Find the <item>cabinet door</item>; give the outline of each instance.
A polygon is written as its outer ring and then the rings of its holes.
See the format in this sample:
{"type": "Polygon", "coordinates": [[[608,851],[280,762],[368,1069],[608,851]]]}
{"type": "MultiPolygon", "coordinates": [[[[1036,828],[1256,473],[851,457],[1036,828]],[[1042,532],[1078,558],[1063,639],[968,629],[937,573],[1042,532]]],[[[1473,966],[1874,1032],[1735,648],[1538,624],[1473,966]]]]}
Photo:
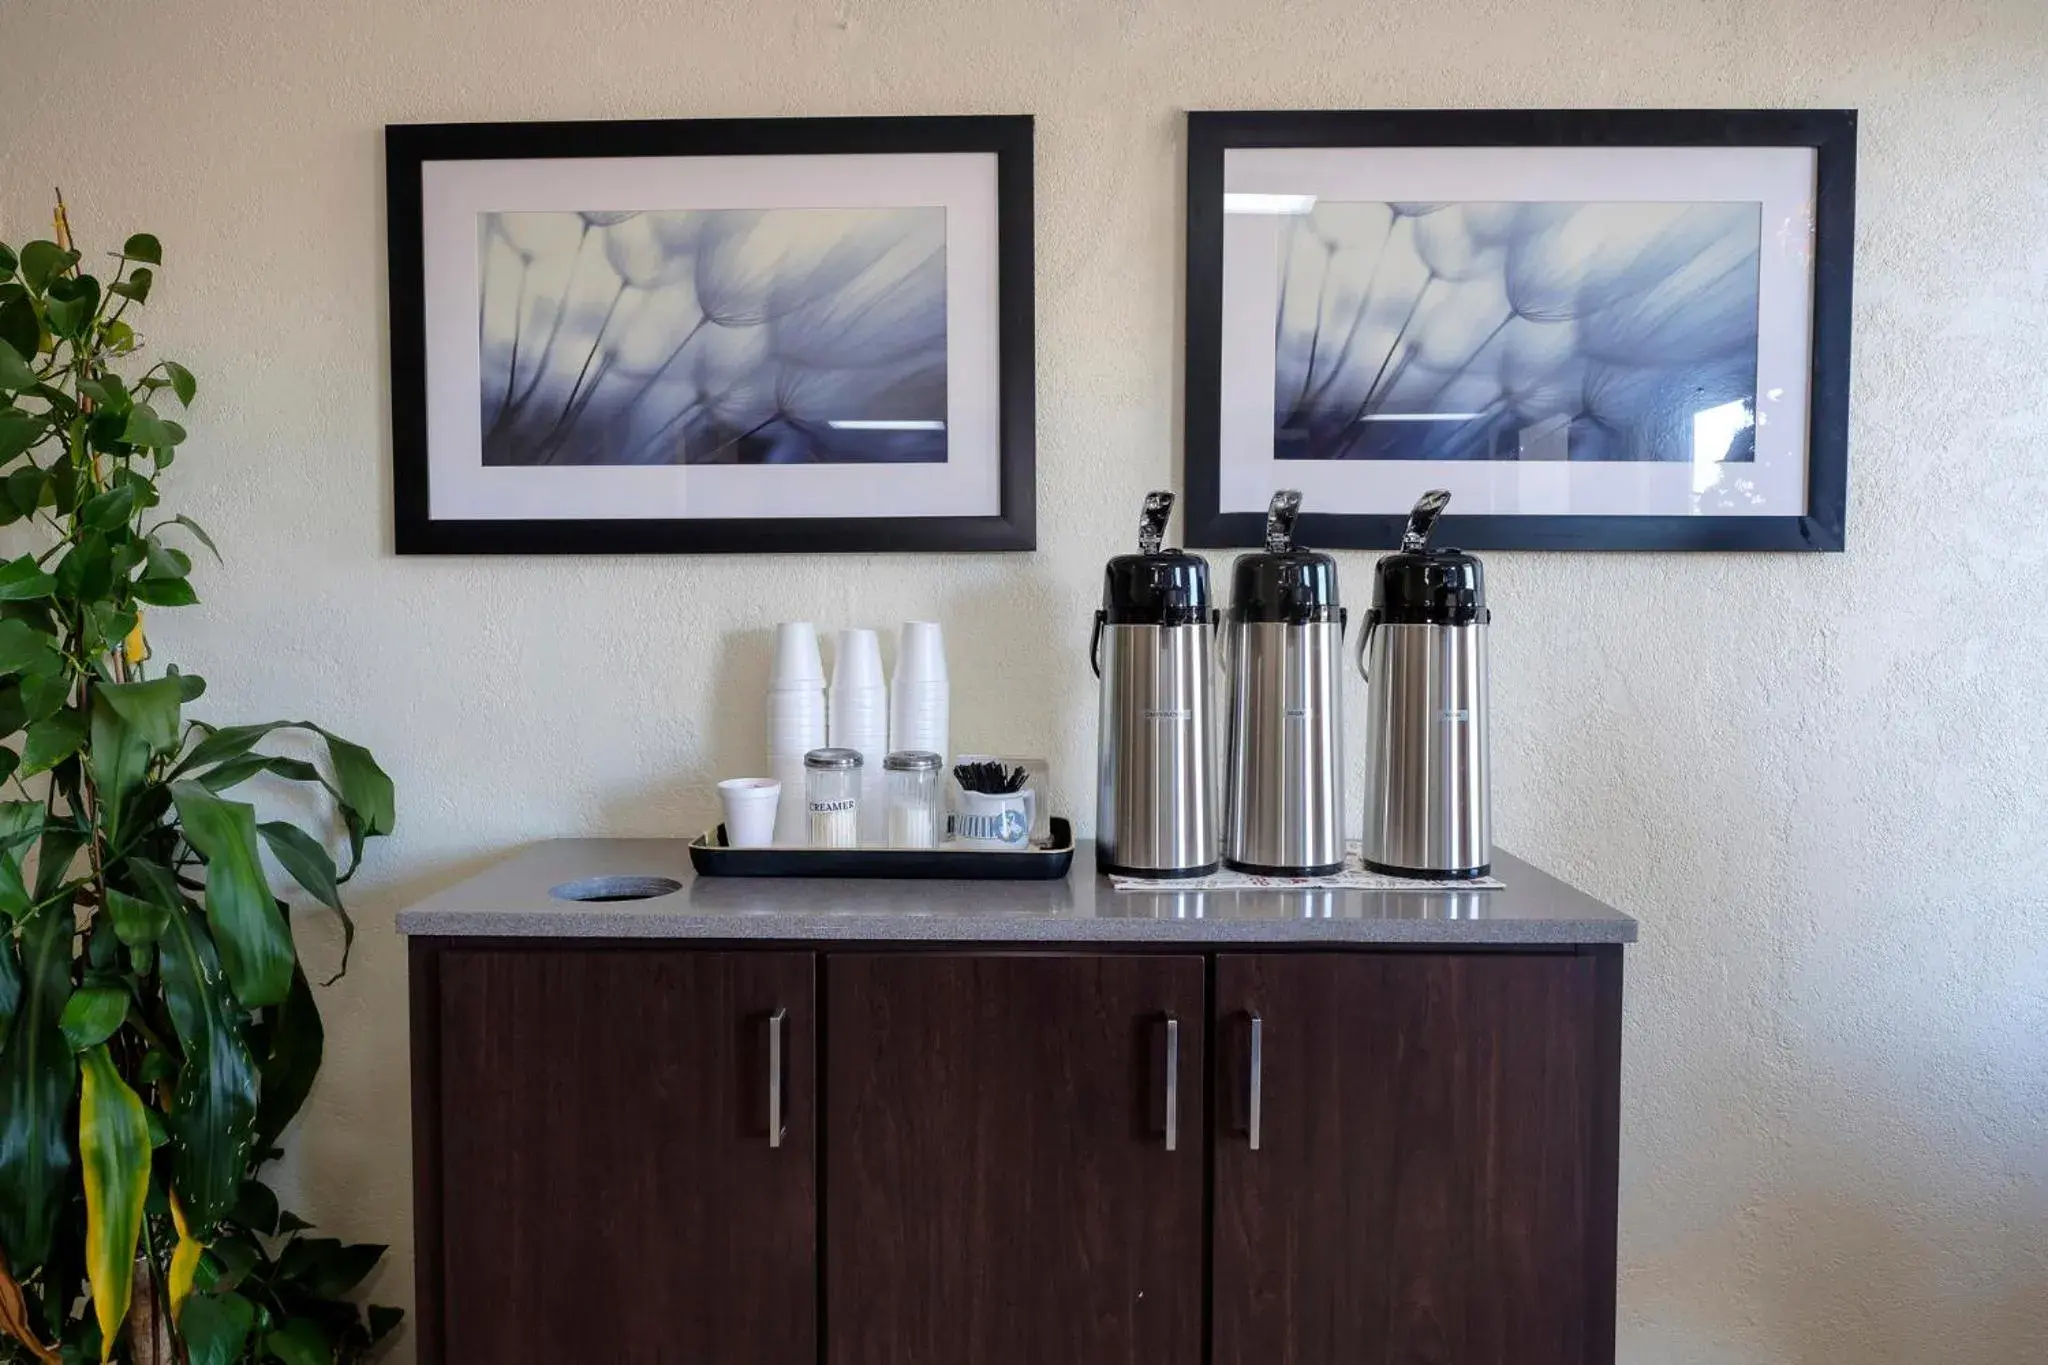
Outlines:
{"type": "Polygon", "coordinates": [[[462,1365],[613,1361],[626,1365],[816,1365],[812,958],[807,954],[678,951],[644,948],[447,949],[439,954],[434,1008],[439,1026],[438,1147],[441,1323],[423,1325],[422,1361],[462,1365]]]}
{"type": "Polygon", "coordinates": [[[1204,1237],[1203,1063],[1204,963],[1195,957],[834,955],[826,961],[827,1132],[825,1225],[827,1365],[1200,1365],[1204,1237]]]}
{"type": "Polygon", "coordinates": [[[1613,1358],[1614,1153],[1620,958],[1586,955],[1282,954],[1220,957],[1216,976],[1217,1079],[1213,1317],[1214,1365],[1610,1365],[1613,1358]]]}

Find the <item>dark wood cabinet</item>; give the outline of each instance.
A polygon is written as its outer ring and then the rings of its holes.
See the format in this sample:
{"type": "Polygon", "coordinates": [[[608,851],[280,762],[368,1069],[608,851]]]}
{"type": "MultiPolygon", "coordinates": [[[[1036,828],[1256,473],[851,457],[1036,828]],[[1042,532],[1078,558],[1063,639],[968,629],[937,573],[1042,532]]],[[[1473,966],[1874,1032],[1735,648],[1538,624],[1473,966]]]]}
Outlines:
{"type": "Polygon", "coordinates": [[[419,1358],[423,1365],[1134,1365],[1613,1365],[1622,949],[1609,944],[1541,949],[963,949],[416,938],[412,945],[419,1358]]]}
{"type": "Polygon", "coordinates": [[[1205,964],[1200,956],[932,954],[835,954],[828,959],[826,1025],[825,1365],[1200,1365],[1202,1358],[1205,964]]]}
{"type": "Polygon", "coordinates": [[[433,1079],[434,1093],[418,1096],[422,1152],[420,1359],[428,1365],[555,1365],[576,1360],[639,1365],[816,1365],[816,1281],[813,957],[809,953],[524,947],[450,950],[414,963],[416,1021],[434,1044],[414,1062],[433,1079]]]}
{"type": "Polygon", "coordinates": [[[1613,1360],[1616,1094],[1620,950],[1595,953],[1392,954],[1370,953],[1221,955],[1214,990],[1218,1061],[1214,1173],[1213,1356],[1214,1365],[1409,1365],[1605,1365],[1613,1360]]]}

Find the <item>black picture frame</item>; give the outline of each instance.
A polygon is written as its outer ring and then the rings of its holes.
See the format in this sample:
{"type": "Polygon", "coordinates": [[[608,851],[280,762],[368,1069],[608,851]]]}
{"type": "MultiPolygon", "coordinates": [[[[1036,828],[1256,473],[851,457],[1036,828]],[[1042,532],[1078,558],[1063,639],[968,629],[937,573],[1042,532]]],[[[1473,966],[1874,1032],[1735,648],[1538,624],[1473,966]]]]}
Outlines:
{"type": "Polygon", "coordinates": [[[385,134],[394,491],[395,549],[401,555],[1005,551],[1032,550],[1036,544],[1033,184],[1033,121],[1031,115],[981,115],[428,124],[388,125],[385,134]],[[993,152],[997,159],[997,215],[999,514],[990,516],[739,519],[437,520],[430,516],[422,168],[428,161],[521,158],[679,157],[993,152]]]}
{"type": "MultiPolygon", "coordinates": [[[[1807,510],[1802,516],[1625,516],[1459,515],[1454,505],[1440,523],[1437,540],[1471,549],[1841,551],[1845,543],[1857,113],[1852,110],[1641,110],[1553,111],[1442,110],[1188,113],[1187,139],[1185,450],[1186,541],[1204,548],[1263,544],[1264,513],[1220,510],[1224,165],[1226,150],[1241,148],[1608,146],[1637,147],[1747,146],[1813,148],[1816,158],[1807,510]]],[[[1303,542],[1330,548],[1389,549],[1397,545],[1405,518],[1398,514],[1335,514],[1309,510],[1299,520],[1303,542]]]]}

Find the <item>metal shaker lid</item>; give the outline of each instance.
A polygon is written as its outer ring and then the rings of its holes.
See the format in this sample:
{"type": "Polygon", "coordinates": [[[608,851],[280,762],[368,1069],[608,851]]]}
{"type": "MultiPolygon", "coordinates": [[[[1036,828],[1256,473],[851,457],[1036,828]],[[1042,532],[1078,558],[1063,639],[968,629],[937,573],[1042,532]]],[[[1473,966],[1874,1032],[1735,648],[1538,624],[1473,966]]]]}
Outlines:
{"type": "Polygon", "coordinates": [[[1233,564],[1231,602],[1232,619],[1250,622],[1278,622],[1295,624],[1339,619],[1339,604],[1336,561],[1330,555],[1294,546],[1293,535],[1303,496],[1298,491],[1284,490],[1274,493],[1268,512],[1265,550],[1240,556],[1233,564]]]}
{"type": "Polygon", "coordinates": [[[1454,548],[1430,549],[1428,539],[1450,496],[1445,490],[1434,490],[1423,495],[1411,513],[1399,550],[1380,559],[1376,565],[1372,608],[1381,624],[1427,624],[1453,626],[1485,623],[1491,619],[1485,600],[1483,567],[1479,558],[1454,548]]]}
{"type": "Polygon", "coordinates": [[[1149,492],[1140,515],[1140,553],[1113,557],[1106,565],[1102,604],[1104,621],[1109,624],[1189,625],[1209,623],[1211,611],[1208,561],[1180,549],[1161,549],[1164,529],[1173,507],[1174,495],[1166,491],[1149,492]]]}

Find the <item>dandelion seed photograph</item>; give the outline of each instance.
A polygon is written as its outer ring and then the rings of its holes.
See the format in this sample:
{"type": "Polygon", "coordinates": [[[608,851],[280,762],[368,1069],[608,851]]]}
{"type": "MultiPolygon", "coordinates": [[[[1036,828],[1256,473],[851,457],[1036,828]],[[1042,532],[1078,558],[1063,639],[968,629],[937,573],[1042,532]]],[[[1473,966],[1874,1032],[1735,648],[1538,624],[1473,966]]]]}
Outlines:
{"type": "Polygon", "coordinates": [[[1216,548],[1259,545],[1273,488],[1303,493],[1302,536],[1321,547],[1384,550],[1398,541],[1409,509],[1426,489],[1451,494],[1437,539],[1478,550],[1841,550],[1845,537],[1857,115],[1845,110],[1454,110],[1194,112],[1188,115],[1185,436],[1188,544],[1216,548]]]}
{"type": "Polygon", "coordinates": [[[394,125],[387,128],[395,538],[399,553],[794,553],[1032,549],[1035,544],[1033,130],[1026,114],[394,125]]]}
{"type": "Polygon", "coordinates": [[[946,460],[945,213],[938,208],[491,213],[480,216],[479,334],[482,351],[483,461],[486,465],[751,464],[935,462],[946,460]]]}

